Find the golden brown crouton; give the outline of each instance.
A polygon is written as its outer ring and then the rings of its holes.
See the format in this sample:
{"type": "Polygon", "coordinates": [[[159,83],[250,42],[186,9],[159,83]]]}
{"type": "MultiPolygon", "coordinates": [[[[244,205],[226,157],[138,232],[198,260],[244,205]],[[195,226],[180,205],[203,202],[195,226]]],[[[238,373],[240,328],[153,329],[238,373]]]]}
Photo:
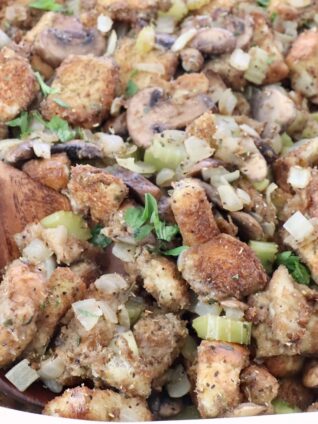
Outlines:
{"type": "Polygon", "coordinates": [[[91,55],[72,55],[65,59],[58,69],[56,75],[52,84],[52,88],[58,90],[59,95],[51,93],[41,104],[41,111],[44,117],[49,120],[55,115],[67,120],[70,124],[77,125],[87,128],[92,128],[101,124],[102,120],[106,118],[109,112],[112,101],[115,96],[115,88],[117,80],[117,69],[112,60],[104,57],[95,57],[91,55]],[[55,101],[57,97],[69,106],[66,108],[58,105],[55,101]]]}
{"type": "Polygon", "coordinates": [[[269,373],[267,369],[263,367],[253,364],[243,370],[240,378],[241,380],[241,386],[245,395],[247,400],[254,403],[259,404],[269,404],[277,397],[279,385],[277,379],[269,373]]]}
{"type": "Polygon", "coordinates": [[[47,284],[48,295],[46,299],[41,305],[41,310],[36,321],[37,333],[27,350],[29,356],[39,356],[43,354],[60,320],[71,306],[72,303],[82,298],[86,288],[82,280],[74,273],[70,269],[65,267],[61,268],[59,267],[52,274],[47,284]]]}
{"type": "Polygon", "coordinates": [[[115,20],[131,22],[135,22],[139,19],[150,19],[155,13],[160,3],[159,0],[97,0],[96,7],[99,12],[106,14],[115,20]]]}
{"type": "Polygon", "coordinates": [[[124,199],[128,194],[128,189],[122,180],[97,168],[87,165],[79,165],[72,168],[71,178],[69,183],[68,188],[73,204],[73,208],[81,212],[86,214],[90,212],[91,218],[95,221],[103,221],[106,223],[117,210],[124,199]]]}
{"type": "Polygon", "coordinates": [[[247,366],[249,353],[248,349],[239,345],[217,341],[202,341],[198,349],[198,359],[196,389],[198,402],[198,408],[202,418],[213,418],[222,415],[229,410],[237,406],[241,400],[240,387],[239,389],[240,380],[239,376],[242,369],[247,366]]]}
{"type": "Polygon", "coordinates": [[[239,299],[262,289],[266,286],[267,280],[267,276],[259,260],[249,246],[233,237],[226,234],[222,234],[215,237],[211,240],[201,245],[192,247],[183,252],[179,260],[179,268],[184,278],[190,285],[193,290],[203,299],[223,299],[229,296],[233,296],[239,299]]]}
{"type": "Polygon", "coordinates": [[[13,119],[21,112],[26,109],[34,99],[39,91],[39,87],[30,65],[26,59],[7,47],[4,47],[0,53],[0,122],[5,122],[13,119]]]}
{"type": "Polygon", "coordinates": [[[207,141],[211,147],[217,147],[216,142],[214,136],[215,131],[216,133],[216,128],[214,119],[214,115],[210,111],[203,114],[187,126],[186,131],[189,136],[194,136],[207,141]]]}
{"type": "Polygon", "coordinates": [[[305,96],[312,99],[316,104],[318,100],[318,73],[317,69],[318,61],[317,57],[318,51],[318,33],[317,29],[314,29],[302,32],[294,42],[286,59],[286,61],[290,69],[291,80],[293,89],[301,93],[305,96]]]}
{"type": "Polygon", "coordinates": [[[173,190],[170,201],[172,210],[181,233],[184,245],[189,246],[193,246],[202,244],[210,240],[215,236],[219,234],[219,230],[215,221],[212,211],[212,207],[207,198],[205,191],[196,179],[185,179],[173,184],[173,190]]]}
{"type": "Polygon", "coordinates": [[[31,160],[24,164],[22,170],[28,174],[31,178],[55,190],[59,191],[66,187],[68,182],[69,176],[70,161],[65,153],[52,155],[51,159],[37,159],[31,160]]]}
{"type": "Polygon", "coordinates": [[[305,410],[314,400],[314,395],[313,391],[303,386],[301,382],[295,377],[285,378],[280,381],[279,389],[278,394],[278,398],[288,403],[289,405],[300,408],[301,410],[305,410]]]}
{"type": "Polygon", "coordinates": [[[8,365],[18,357],[37,334],[36,319],[40,312],[40,307],[47,295],[46,282],[43,274],[34,267],[26,264],[19,260],[16,260],[9,265],[7,269],[0,287],[0,367],[8,365]]]}
{"type": "Polygon", "coordinates": [[[190,297],[187,284],[183,279],[180,274],[175,263],[166,258],[155,255],[151,255],[146,251],[137,258],[137,266],[140,274],[143,279],[143,284],[146,291],[152,295],[156,300],[159,306],[171,311],[177,311],[184,308],[190,304],[190,297]]]}
{"type": "Polygon", "coordinates": [[[62,395],[55,398],[46,405],[42,414],[70,418],[74,418],[84,420],[103,421],[107,422],[116,421],[152,421],[152,416],[146,402],[140,398],[129,398],[122,394],[109,390],[90,389],[84,386],[66,390],[62,395]]]}
{"type": "Polygon", "coordinates": [[[290,356],[284,355],[279,356],[275,356],[265,359],[265,364],[268,369],[273,376],[278,377],[283,377],[292,376],[298,374],[301,370],[304,364],[305,358],[299,355],[290,356]]]}

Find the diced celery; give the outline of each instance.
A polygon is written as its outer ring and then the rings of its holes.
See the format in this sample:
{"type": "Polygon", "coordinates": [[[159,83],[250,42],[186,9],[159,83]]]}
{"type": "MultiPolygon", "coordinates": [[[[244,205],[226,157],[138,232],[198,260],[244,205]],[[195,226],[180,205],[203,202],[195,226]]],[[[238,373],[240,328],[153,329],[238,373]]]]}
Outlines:
{"type": "Polygon", "coordinates": [[[278,246],[276,243],[270,242],[256,241],[250,240],[249,245],[256,255],[260,260],[266,271],[271,272],[273,262],[275,261],[278,250],[278,246]]]}
{"type": "Polygon", "coordinates": [[[266,51],[261,48],[255,46],[251,48],[248,52],[251,58],[248,68],[244,75],[245,79],[253,83],[258,85],[262,84],[266,76],[266,74],[270,64],[270,57],[266,51]]]}
{"type": "Polygon", "coordinates": [[[253,185],[256,190],[260,192],[261,192],[265,191],[268,186],[270,182],[267,178],[263,180],[258,182],[253,182],[253,185]]]}
{"type": "Polygon", "coordinates": [[[195,330],[200,338],[210,340],[220,340],[226,342],[230,342],[249,345],[251,336],[251,323],[243,321],[239,321],[230,319],[223,316],[219,317],[214,315],[208,314],[194,319],[192,325],[195,330]]]}
{"type": "Polygon", "coordinates": [[[151,26],[145,26],[139,33],[136,40],[136,48],[139,53],[144,54],[148,53],[150,51],[154,48],[155,42],[155,31],[153,27],[151,26]]]}
{"type": "Polygon", "coordinates": [[[188,335],[185,340],[185,342],[182,348],[181,353],[185,359],[192,361],[195,359],[197,352],[197,345],[194,339],[189,335],[188,335]]]}
{"type": "Polygon", "coordinates": [[[152,145],[145,151],[144,162],[153,166],[159,171],[164,168],[167,168],[175,170],[180,163],[186,158],[186,153],[185,148],[183,143],[172,142],[171,139],[162,137],[160,139],[159,137],[154,139],[152,145]]]}
{"type": "Polygon", "coordinates": [[[127,301],[125,305],[128,312],[130,323],[131,326],[135,324],[138,320],[140,316],[145,309],[145,304],[142,298],[136,297],[135,298],[131,298],[127,301]]]}
{"type": "Polygon", "coordinates": [[[68,211],[58,211],[42,219],[40,223],[43,227],[48,228],[55,228],[61,225],[65,226],[69,234],[81,240],[87,240],[91,237],[91,233],[84,219],[80,216],[72,212],[68,211]]]}
{"type": "Polygon", "coordinates": [[[286,414],[300,412],[302,411],[297,407],[292,406],[288,404],[288,403],[284,401],[279,399],[274,399],[276,400],[272,401],[272,406],[273,404],[275,414],[286,414]]]}
{"type": "Polygon", "coordinates": [[[177,22],[184,18],[188,13],[188,8],[184,1],[182,0],[172,0],[172,4],[168,11],[166,12],[160,12],[159,15],[164,16],[169,16],[173,17],[176,22],[177,22]]]}
{"type": "Polygon", "coordinates": [[[282,148],[282,152],[283,154],[287,151],[288,151],[290,147],[292,147],[294,143],[292,139],[286,132],[281,135],[282,148]]]}

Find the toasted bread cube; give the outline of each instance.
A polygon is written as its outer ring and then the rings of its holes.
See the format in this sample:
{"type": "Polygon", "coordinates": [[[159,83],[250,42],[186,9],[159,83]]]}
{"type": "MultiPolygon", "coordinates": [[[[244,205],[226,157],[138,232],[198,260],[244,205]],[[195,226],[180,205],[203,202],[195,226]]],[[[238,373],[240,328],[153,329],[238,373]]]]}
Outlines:
{"type": "Polygon", "coordinates": [[[185,251],[179,259],[179,268],[183,277],[190,285],[193,290],[204,300],[215,299],[219,300],[228,297],[233,296],[239,299],[243,297],[261,290],[265,288],[268,278],[260,262],[254,253],[248,245],[227,234],[220,234],[204,244],[192,247],[185,251]]]}
{"type": "Polygon", "coordinates": [[[243,368],[248,365],[249,352],[247,348],[234,344],[217,341],[202,341],[198,349],[198,358],[196,388],[198,404],[198,408],[202,418],[213,418],[222,415],[229,410],[237,406],[241,402],[240,386],[240,374],[243,368]]]}
{"type": "Polygon", "coordinates": [[[41,103],[41,111],[44,118],[49,120],[55,116],[65,119],[71,124],[87,128],[92,128],[101,124],[104,119],[108,116],[112,101],[115,96],[115,88],[117,80],[118,69],[112,60],[104,57],[96,57],[92,55],[72,55],[65,59],[57,71],[56,75],[52,84],[52,88],[57,90],[58,94],[51,94],[41,103]],[[54,102],[57,98],[65,103],[69,107],[63,107],[54,102]]]}
{"type": "Polygon", "coordinates": [[[244,369],[241,375],[241,382],[244,393],[248,401],[257,404],[269,404],[277,397],[279,385],[277,379],[264,367],[252,364],[248,368],[244,369]]]}
{"type": "Polygon", "coordinates": [[[171,207],[180,230],[183,240],[183,244],[187,246],[193,246],[202,244],[210,240],[220,233],[212,212],[212,207],[207,198],[205,191],[195,179],[185,179],[178,182],[173,185],[174,189],[170,199],[171,207]]]}
{"type": "Polygon", "coordinates": [[[27,109],[30,104],[39,92],[39,87],[30,65],[28,61],[9,48],[5,47],[0,51],[0,122],[6,122],[13,119],[23,111],[27,109]]]}

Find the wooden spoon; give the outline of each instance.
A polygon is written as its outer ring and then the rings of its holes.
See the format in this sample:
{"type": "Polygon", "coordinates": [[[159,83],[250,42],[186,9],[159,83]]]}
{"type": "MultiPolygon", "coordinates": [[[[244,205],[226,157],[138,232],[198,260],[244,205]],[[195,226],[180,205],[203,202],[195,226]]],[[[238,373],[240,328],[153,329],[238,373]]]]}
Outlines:
{"type": "MultiPolygon", "coordinates": [[[[58,210],[71,210],[68,199],[59,193],[33,180],[26,174],[0,161],[0,243],[1,247],[0,254],[0,270],[11,261],[19,256],[19,251],[13,239],[14,234],[21,232],[27,224],[41,220],[44,217],[58,210]]],[[[44,389],[42,384],[36,383],[29,389],[23,393],[18,391],[4,376],[5,372],[0,370],[0,391],[10,398],[12,398],[24,404],[28,404],[35,407],[41,407],[55,395],[48,390],[44,389]]]]}
{"type": "Polygon", "coordinates": [[[19,252],[13,238],[14,234],[21,232],[27,224],[38,221],[47,215],[59,210],[70,210],[70,205],[68,199],[61,194],[33,180],[27,174],[0,161],[0,243],[1,247],[0,256],[0,270],[11,261],[19,256],[19,252]]]}

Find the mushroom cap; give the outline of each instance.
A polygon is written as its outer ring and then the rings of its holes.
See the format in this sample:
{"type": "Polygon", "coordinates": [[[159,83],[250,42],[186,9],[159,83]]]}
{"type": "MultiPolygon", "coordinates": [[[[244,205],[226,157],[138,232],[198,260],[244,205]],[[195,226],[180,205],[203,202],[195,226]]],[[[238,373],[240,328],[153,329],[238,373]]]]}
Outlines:
{"type": "Polygon", "coordinates": [[[236,39],[233,33],[227,30],[222,28],[215,27],[213,28],[209,28],[201,29],[198,33],[193,39],[191,45],[194,48],[205,54],[222,54],[231,52],[235,49],[236,45],[236,39]]]}

